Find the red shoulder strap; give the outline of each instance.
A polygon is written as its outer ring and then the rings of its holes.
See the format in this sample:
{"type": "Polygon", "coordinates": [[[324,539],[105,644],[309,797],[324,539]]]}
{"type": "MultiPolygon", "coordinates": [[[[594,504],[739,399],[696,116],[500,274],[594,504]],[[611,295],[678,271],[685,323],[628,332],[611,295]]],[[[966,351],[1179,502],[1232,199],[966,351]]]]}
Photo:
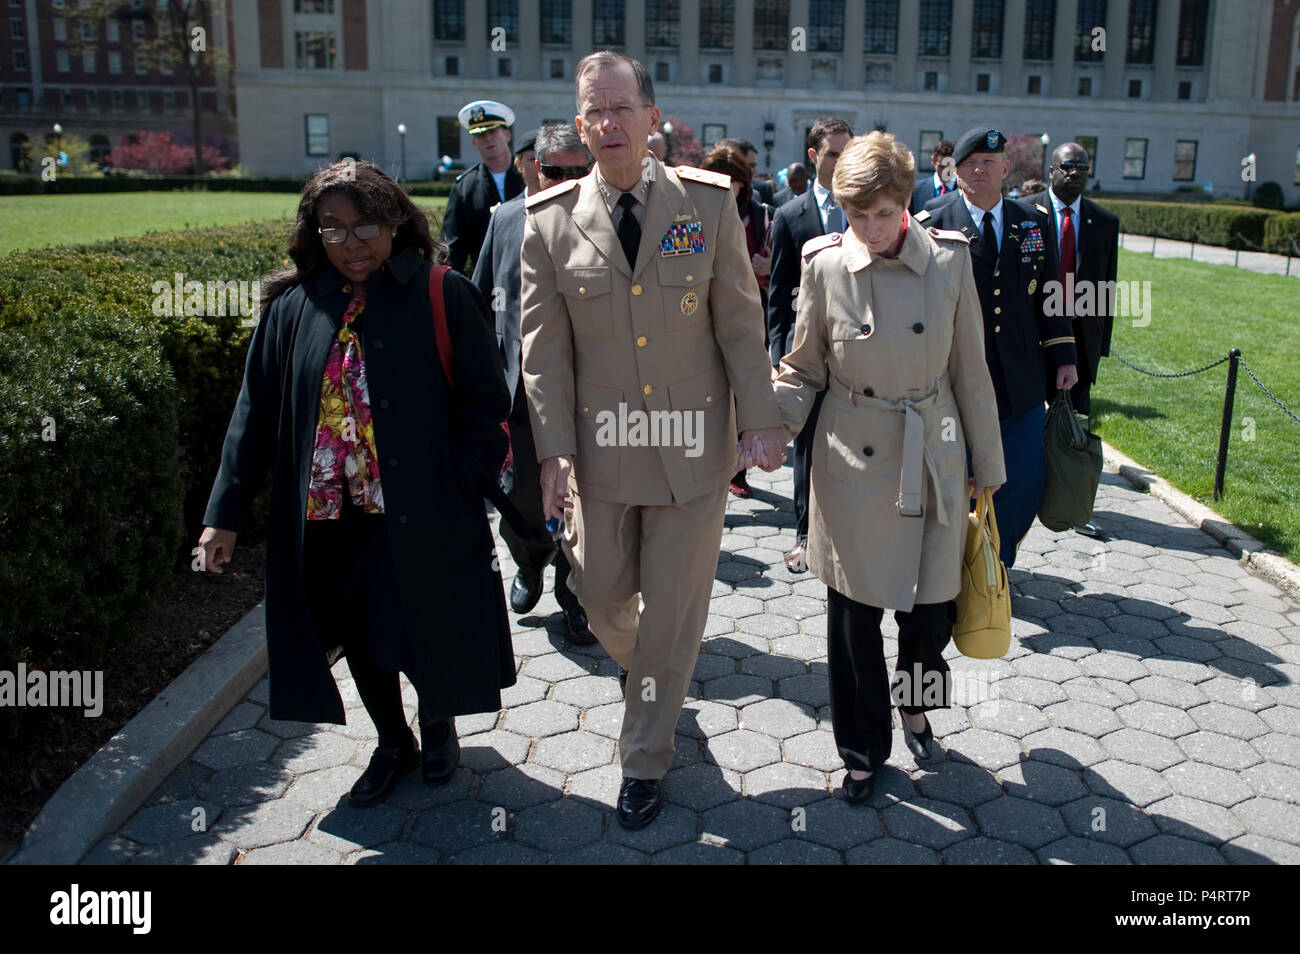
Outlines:
{"type": "Polygon", "coordinates": [[[433,314],[436,344],[442,366],[449,385],[453,390],[455,385],[452,369],[453,348],[446,316],[443,291],[443,282],[445,274],[450,270],[448,266],[436,265],[431,268],[429,280],[429,295],[433,314]]]}

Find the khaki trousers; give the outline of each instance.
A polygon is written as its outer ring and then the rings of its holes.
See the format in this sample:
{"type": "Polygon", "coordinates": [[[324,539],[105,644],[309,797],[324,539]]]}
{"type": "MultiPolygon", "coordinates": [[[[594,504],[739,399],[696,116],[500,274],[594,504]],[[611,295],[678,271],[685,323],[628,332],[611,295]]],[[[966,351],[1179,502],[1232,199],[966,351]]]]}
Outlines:
{"type": "Polygon", "coordinates": [[[686,503],[656,506],[614,503],[581,498],[574,491],[574,506],[566,522],[562,546],[573,567],[569,583],[587,613],[590,627],[610,656],[628,671],[625,714],[620,737],[620,751],[624,778],[662,779],[673,760],[676,725],[701,644],[716,570],[728,491],[725,484],[716,491],[686,503]]]}

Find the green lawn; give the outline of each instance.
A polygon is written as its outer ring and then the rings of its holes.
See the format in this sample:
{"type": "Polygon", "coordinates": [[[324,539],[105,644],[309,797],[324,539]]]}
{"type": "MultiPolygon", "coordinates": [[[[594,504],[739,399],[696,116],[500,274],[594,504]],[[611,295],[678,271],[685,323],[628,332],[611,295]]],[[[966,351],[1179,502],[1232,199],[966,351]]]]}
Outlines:
{"type": "MultiPolygon", "coordinates": [[[[1093,429],[1115,447],[1223,515],[1294,562],[1300,562],[1300,425],[1286,416],[1257,388],[1243,368],[1238,375],[1223,499],[1212,501],[1212,486],[1228,364],[1188,378],[1165,380],[1141,375],[1112,359],[1104,359],[1093,392],[1093,429]]],[[[1150,371],[1179,372],[1202,366],[1238,347],[1244,360],[1279,399],[1300,414],[1300,340],[1296,336],[1300,283],[1293,277],[1265,275],[1230,267],[1162,258],[1120,250],[1119,280],[1151,282],[1152,313],[1148,327],[1134,327],[1132,318],[1116,318],[1111,351],[1150,371]]]]}
{"type": "MultiPolygon", "coordinates": [[[[0,196],[0,220],[6,225],[0,240],[0,255],[19,249],[81,244],[152,232],[293,217],[300,196],[286,193],[197,192],[159,192],[40,196],[0,196]]],[[[445,198],[417,197],[415,202],[427,211],[441,213],[445,198]]]]}

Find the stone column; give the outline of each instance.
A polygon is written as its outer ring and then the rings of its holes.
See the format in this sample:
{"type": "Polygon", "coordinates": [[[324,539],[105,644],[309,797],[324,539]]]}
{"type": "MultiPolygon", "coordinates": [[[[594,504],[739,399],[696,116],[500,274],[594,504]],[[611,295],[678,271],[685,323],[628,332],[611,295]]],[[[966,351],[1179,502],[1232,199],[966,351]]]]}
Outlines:
{"type": "Polygon", "coordinates": [[[1074,85],[1075,40],[1078,11],[1077,0],[1057,0],[1056,17],[1053,46],[1053,58],[1051,86],[1051,96],[1056,97],[1073,97],[1076,91],[1074,85]]]}
{"type": "MultiPolygon", "coordinates": [[[[1003,96],[1018,96],[1023,94],[1022,72],[1025,26],[1025,0],[1007,0],[1004,11],[1002,62],[1001,69],[1001,91],[1003,96]]],[[[1127,0],[1112,0],[1111,6],[1127,2],[1127,0]]]]}
{"type": "Polygon", "coordinates": [[[910,91],[916,89],[916,80],[919,22],[919,4],[915,2],[899,2],[899,12],[897,54],[895,73],[895,89],[901,91],[910,91]]]}
{"type": "Polygon", "coordinates": [[[973,14],[973,0],[954,0],[952,10],[949,77],[949,90],[953,93],[967,93],[971,91],[971,65],[973,14]]]}
{"type": "Polygon", "coordinates": [[[647,65],[653,76],[653,68],[646,63],[646,47],[645,30],[646,0],[626,0],[625,7],[625,43],[624,50],[627,55],[647,65]]]}
{"type": "Polygon", "coordinates": [[[1103,97],[1110,99],[1124,98],[1126,92],[1124,84],[1127,50],[1128,10],[1129,4],[1124,0],[1113,0],[1107,4],[1106,41],[1103,70],[1103,97]]]}
{"type": "Polygon", "coordinates": [[[841,67],[841,88],[846,90],[861,91],[865,82],[864,51],[865,8],[861,2],[845,2],[844,46],[841,67]]]}
{"type": "Polygon", "coordinates": [[[1175,72],[1177,53],[1177,41],[1181,3],[1177,0],[1159,0],[1156,11],[1156,31],[1154,57],[1155,76],[1153,80],[1152,99],[1171,101],[1176,99],[1177,85],[1175,72]]]}
{"type": "Polygon", "coordinates": [[[482,78],[490,76],[489,40],[487,17],[487,5],[483,3],[466,3],[465,36],[463,52],[465,64],[463,75],[474,78],[482,78]]]}
{"type": "Polygon", "coordinates": [[[680,37],[678,82],[685,85],[696,86],[701,84],[699,55],[700,43],[699,10],[699,0],[680,0],[680,37]]]}
{"type": "Polygon", "coordinates": [[[784,74],[786,87],[794,89],[808,89],[811,77],[811,61],[813,54],[810,41],[811,25],[809,0],[790,0],[790,17],[786,27],[785,58],[785,67],[784,74]],[[810,42],[803,52],[793,52],[790,47],[790,31],[797,27],[802,27],[806,30],[805,38],[810,42]]]}
{"type": "Polygon", "coordinates": [[[521,3],[519,9],[518,77],[529,79],[550,79],[549,72],[542,58],[540,44],[540,12],[539,5],[535,3],[521,3]]]}
{"type": "Polygon", "coordinates": [[[747,87],[753,85],[755,73],[754,65],[757,52],[754,48],[754,0],[739,0],[734,4],[735,16],[733,31],[733,49],[731,78],[733,87],[747,87]]]}

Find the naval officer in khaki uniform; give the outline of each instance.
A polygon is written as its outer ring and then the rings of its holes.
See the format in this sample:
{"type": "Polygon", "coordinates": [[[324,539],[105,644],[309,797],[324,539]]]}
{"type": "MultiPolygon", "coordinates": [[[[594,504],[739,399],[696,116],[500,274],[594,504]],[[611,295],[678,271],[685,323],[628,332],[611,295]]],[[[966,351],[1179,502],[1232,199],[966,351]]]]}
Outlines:
{"type": "Polygon", "coordinates": [[[522,253],[523,374],[541,471],[545,513],[566,518],[562,544],[573,568],[570,583],[587,611],[591,629],[628,675],[620,748],[624,779],[618,801],[618,819],[625,827],[639,827],[654,819],[663,801],[661,780],[672,762],[674,732],[701,643],[720,544],[729,479],[741,465],[773,470],[783,461],[785,440],[764,351],[760,300],[728,177],[691,168],[668,169],[646,150],[647,134],[660,123],[650,78],[642,64],[603,50],[585,57],[577,66],[578,127],[598,166],[591,174],[529,197],[522,253]]]}

